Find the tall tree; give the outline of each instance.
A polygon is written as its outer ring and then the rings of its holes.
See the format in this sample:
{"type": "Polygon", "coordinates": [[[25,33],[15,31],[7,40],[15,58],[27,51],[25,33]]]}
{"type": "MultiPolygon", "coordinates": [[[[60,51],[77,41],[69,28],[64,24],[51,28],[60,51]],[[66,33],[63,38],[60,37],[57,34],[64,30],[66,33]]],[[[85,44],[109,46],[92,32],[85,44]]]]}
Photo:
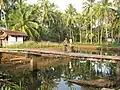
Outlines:
{"type": "Polygon", "coordinates": [[[55,25],[57,20],[56,15],[56,9],[55,11],[56,7],[54,3],[51,3],[47,0],[41,0],[39,3],[39,10],[38,8],[37,12],[39,16],[38,15],[39,27],[41,28],[40,35],[41,33],[41,38],[44,39],[48,40],[50,38],[55,38],[53,37],[57,35],[54,33],[55,31],[55,25]]]}
{"type": "Polygon", "coordinates": [[[82,43],[82,38],[83,34],[82,36],[82,31],[84,27],[84,19],[83,15],[78,13],[75,17],[76,23],[75,21],[76,26],[78,29],[76,33],[80,32],[79,33],[79,42],[82,43]]]}
{"type": "Polygon", "coordinates": [[[107,25],[109,25],[111,20],[110,21],[111,18],[112,10],[110,9],[111,3],[110,4],[108,0],[104,0],[100,3],[98,3],[94,5],[94,9],[96,18],[98,21],[100,25],[101,30],[100,37],[100,41],[101,45],[103,41],[103,33],[105,37],[104,37],[106,40],[109,36],[108,31],[109,26],[107,25]]]}
{"type": "Polygon", "coordinates": [[[17,3],[17,9],[13,11],[13,12],[9,14],[8,19],[9,17],[9,28],[13,30],[19,30],[26,33],[30,36],[31,39],[34,39],[39,38],[39,34],[37,30],[38,26],[38,23],[32,18],[30,18],[35,16],[32,16],[32,13],[34,9],[32,8],[34,7],[30,7],[25,4],[24,3],[22,0],[19,0],[17,3]]]}
{"type": "Polygon", "coordinates": [[[69,4],[66,10],[66,24],[69,30],[69,37],[74,40],[73,31],[74,33],[73,29],[74,31],[75,20],[74,16],[76,15],[76,9],[71,5],[73,4],[69,4]]]}
{"type": "Polygon", "coordinates": [[[90,42],[92,45],[93,41],[93,15],[94,17],[93,5],[95,0],[86,0],[88,1],[84,3],[85,7],[84,8],[84,13],[83,11],[84,15],[86,15],[89,19],[90,17],[89,21],[90,19],[89,25],[90,23],[90,33],[91,31],[90,36],[90,42]]]}

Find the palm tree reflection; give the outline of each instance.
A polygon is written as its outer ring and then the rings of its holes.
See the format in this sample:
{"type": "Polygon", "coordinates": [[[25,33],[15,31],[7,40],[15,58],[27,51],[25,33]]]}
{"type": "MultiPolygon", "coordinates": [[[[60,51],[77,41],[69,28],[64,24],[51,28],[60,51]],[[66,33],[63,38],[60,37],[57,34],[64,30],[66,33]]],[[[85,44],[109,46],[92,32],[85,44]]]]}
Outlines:
{"type": "MultiPolygon", "coordinates": [[[[104,77],[110,76],[109,77],[115,76],[115,64],[108,63],[102,62],[96,62],[88,61],[81,59],[83,60],[62,59],[60,60],[56,58],[57,59],[54,59],[52,58],[51,62],[49,57],[49,60],[48,58],[43,60],[39,58],[39,62],[35,62],[38,64],[36,64],[38,69],[31,71],[29,71],[29,70],[22,73],[18,74],[16,78],[14,77],[15,78],[14,81],[20,81],[25,85],[23,86],[27,86],[28,89],[31,90],[39,88],[41,90],[54,90],[54,88],[58,88],[60,83],[64,81],[66,86],[72,90],[72,88],[75,88],[73,84],[67,82],[67,80],[76,80],[74,79],[81,80],[89,80],[104,77]],[[44,64],[39,64],[42,63],[44,64]]],[[[117,75],[119,76],[118,73],[117,75]]]]}

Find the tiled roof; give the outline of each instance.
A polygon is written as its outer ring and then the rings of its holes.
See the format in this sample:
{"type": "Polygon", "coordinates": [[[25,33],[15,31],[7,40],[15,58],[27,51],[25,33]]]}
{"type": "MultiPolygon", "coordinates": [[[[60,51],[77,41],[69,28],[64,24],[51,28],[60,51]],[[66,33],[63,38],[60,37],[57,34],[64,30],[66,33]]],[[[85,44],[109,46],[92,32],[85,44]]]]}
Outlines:
{"type": "Polygon", "coordinates": [[[28,36],[28,35],[22,32],[18,31],[5,30],[0,30],[0,32],[4,32],[2,33],[4,34],[0,35],[0,39],[4,39],[5,37],[9,35],[14,36],[28,36]]]}
{"type": "Polygon", "coordinates": [[[1,31],[4,32],[8,35],[12,35],[19,36],[27,36],[25,33],[18,31],[4,30],[1,31]]]}

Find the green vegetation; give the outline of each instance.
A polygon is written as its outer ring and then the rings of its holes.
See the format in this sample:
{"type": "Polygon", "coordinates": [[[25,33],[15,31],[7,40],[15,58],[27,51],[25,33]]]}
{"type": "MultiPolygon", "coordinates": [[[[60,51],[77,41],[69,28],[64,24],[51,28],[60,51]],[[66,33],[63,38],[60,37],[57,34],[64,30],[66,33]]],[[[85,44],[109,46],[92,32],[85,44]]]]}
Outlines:
{"type": "MultiPolygon", "coordinates": [[[[116,65],[117,64],[105,62],[101,61],[101,62],[86,61],[81,59],[79,60],[76,59],[72,60],[68,58],[59,58],[61,60],[58,60],[58,58],[50,58],[37,57],[33,57],[34,60],[41,60],[40,62],[44,64],[40,64],[40,68],[37,70],[32,71],[26,70],[24,72],[24,70],[20,73],[14,74],[16,73],[11,73],[12,75],[12,81],[16,82],[15,83],[14,85],[13,82],[10,82],[10,84],[4,85],[3,84],[3,88],[8,87],[8,88],[12,88],[12,90],[28,90],[32,89],[37,90],[53,90],[55,88],[59,88],[58,82],[59,83],[63,82],[62,80],[66,81],[75,79],[82,80],[92,80],[100,78],[108,78],[115,79],[116,65]],[[105,69],[102,68],[104,67],[105,69]],[[110,72],[107,72],[108,71],[110,72]]],[[[69,90],[76,90],[74,89],[70,89],[71,86],[72,88],[72,84],[66,82],[65,85],[69,86],[69,90]]],[[[90,87],[89,86],[87,90],[98,90],[98,88],[96,89],[90,89],[90,87]]],[[[3,90],[10,90],[8,89],[0,89],[3,90]]],[[[119,78],[119,75],[118,76],[119,78]]]]}
{"type": "MultiPolygon", "coordinates": [[[[112,38],[110,39],[112,40],[110,44],[119,37],[120,31],[120,6],[119,8],[120,1],[118,0],[113,0],[113,2],[109,2],[109,0],[101,0],[98,2],[95,0],[86,0],[84,3],[84,9],[82,13],[77,12],[75,8],[70,4],[66,9],[64,12],[57,10],[57,6],[53,3],[50,3],[49,0],[38,0],[38,3],[33,5],[28,5],[25,0],[0,0],[0,5],[5,12],[6,14],[6,19],[7,29],[10,30],[19,30],[28,34],[30,40],[37,41],[45,40],[50,41],[54,41],[59,42],[63,41],[65,37],[73,39],[74,42],[87,43],[92,44],[96,43],[98,44],[102,44],[107,41],[108,38],[112,38]]],[[[5,22],[1,22],[0,25],[1,27],[4,26],[5,22]]]]}
{"type": "Polygon", "coordinates": [[[24,42],[24,44],[16,44],[8,46],[10,48],[42,48],[55,47],[62,47],[63,45],[58,43],[48,42],[38,42],[30,41],[26,41],[28,42],[24,42]]]}
{"type": "Polygon", "coordinates": [[[7,84],[4,84],[1,88],[1,90],[12,90],[10,89],[17,90],[25,90],[25,87],[23,87],[21,82],[20,81],[20,85],[19,85],[9,82],[8,86],[7,84]]]}

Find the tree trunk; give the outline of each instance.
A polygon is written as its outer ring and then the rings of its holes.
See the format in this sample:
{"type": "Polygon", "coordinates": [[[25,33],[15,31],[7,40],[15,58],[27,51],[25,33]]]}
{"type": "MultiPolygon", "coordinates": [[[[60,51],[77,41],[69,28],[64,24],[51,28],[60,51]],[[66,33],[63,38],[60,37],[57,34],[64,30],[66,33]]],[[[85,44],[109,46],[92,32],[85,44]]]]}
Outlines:
{"type": "Polygon", "coordinates": [[[100,27],[101,29],[100,41],[100,44],[102,44],[102,39],[103,29],[102,25],[103,25],[101,21],[100,25],[102,26],[100,27]]]}
{"type": "Polygon", "coordinates": [[[112,28],[111,34],[112,40],[112,44],[114,39],[113,35],[113,31],[114,29],[112,28]]]}
{"type": "Polygon", "coordinates": [[[80,43],[82,43],[82,35],[81,37],[82,33],[80,29],[79,30],[79,35],[80,43]]]}
{"type": "Polygon", "coordinates": [[[93,34],[92,27],[92,16],[91,18],[91,26],[90,27],[91,35],[90,39],[91,39],[90,43],[92,44],[93,42],[92,38],[93,39],[92,37],[94,36],[91,34],[93,34]]]}
{"type": "Polygon", "coordinates": [[[108,40],[107,42],[108,36],[108,32],[107,27],[105,27],[106,37],[107,44],[108,44],[108,40]]]}
{"type": "Polygon", "coordinates": [[[73,30],[71,31],[72,33],[72,37],[71,37],[74,43],[75,39],[73,30]]]}
{"type": "Polygon", "coordinates": [[[70,29],[69,27],[70,33],[70,39],[72,39],[71,27],[70,29]]]}
{"type": "MultiPolygon", "coordinates": [[[[98,45],[100,42],[100,28],[98,28],[98,45]]],[[[99,21],[98,24],[99,26],[99,21]]]]}
{"type": "Polygon", "coordinates": [[[99,45],[100,42],[100,32],[98,30],[98,40],[97,41],[99,45]]]}
{"type": "Polygon", "coordinates": [[[88,34],[87,36],[88,33],[86,28],[86,39],[85,43],[87,43],[87,38],[88,34]]]}

